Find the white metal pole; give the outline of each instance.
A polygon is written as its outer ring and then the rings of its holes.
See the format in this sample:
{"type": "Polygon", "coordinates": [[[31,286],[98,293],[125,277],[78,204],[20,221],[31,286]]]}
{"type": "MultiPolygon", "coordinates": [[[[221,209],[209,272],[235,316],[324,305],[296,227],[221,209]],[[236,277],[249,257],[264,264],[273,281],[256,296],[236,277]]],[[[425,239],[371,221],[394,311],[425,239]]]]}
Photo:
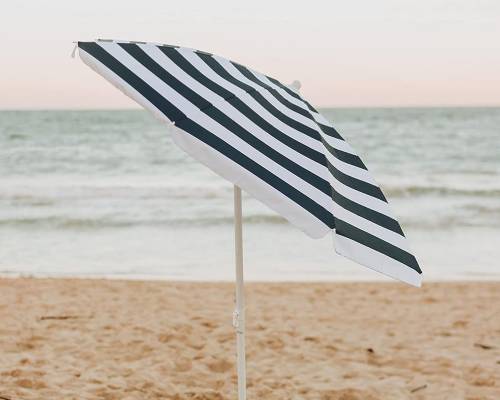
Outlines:
{"type": "Polygon", "coordinates": [[[235,328],[237,337],[237,364],[238,386],[238,400],[246,400],[246,372],[245,349],[245,305],[244,292],[243,269],[242,223],[242,211],[241,188],[234,184],[234,207],[235,229],[235,255],[236,277],[236,308],[233,317],[233,324],[235,328]]]}

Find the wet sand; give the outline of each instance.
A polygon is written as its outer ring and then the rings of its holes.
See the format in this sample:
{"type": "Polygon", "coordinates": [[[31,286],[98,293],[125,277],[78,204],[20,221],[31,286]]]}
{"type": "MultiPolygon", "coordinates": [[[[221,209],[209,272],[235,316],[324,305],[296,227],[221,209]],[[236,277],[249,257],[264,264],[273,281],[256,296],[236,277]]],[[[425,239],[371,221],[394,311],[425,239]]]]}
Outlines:
{"type": "MultiPolygon", "coordinates": [[[[247,366],[249,399],[387,400],[396,399],[500,399],[500,283],[426,283],[420,290],[396,283],[251,283],[246,285],[247,303],[247,366]]],[[[229,283],[191,283],[64,279],[19,279],[0,279],[0,399],[124,399],[236,399],[235,342],[232,320],[234,285],[229,283]]]]}

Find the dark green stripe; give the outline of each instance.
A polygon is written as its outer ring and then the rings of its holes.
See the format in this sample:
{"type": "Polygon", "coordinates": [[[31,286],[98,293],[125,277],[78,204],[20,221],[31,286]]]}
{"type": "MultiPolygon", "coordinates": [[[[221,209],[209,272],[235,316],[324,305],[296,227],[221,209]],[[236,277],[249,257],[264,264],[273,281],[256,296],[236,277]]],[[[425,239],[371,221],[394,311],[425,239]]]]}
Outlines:
{"type": "Polygon", "coordinates": [[[328,169],[337,180],[346,185],[356,190],[383,201],[387,203],[387,201],[384,195],[379,187],[353,177],[349,175],[345,174],[336,168],[327,160],[328,169]]]}
{"type": "Polygon", "coordinates": [[[346,237],[354,241],[370,248],[404,264],[413,269],[419,273],[423,273],[422,272],[415,257],[411,254],[379,238],[351,225],[337,218],[335,220],[336,230],[336,234],[346,237]]]}
{"type": "Polygon", "coordinates": [[[345,197],[338,192],[332,187],[331,189],[333,194],[332,195],[333,199],[338,205],[347,210],[382,227],[404,236],[404,234],[398,222],[394,219],[384,214],[380,213],[362,205],[351,200],[345,197]]]}
{"type": "Polygon", "coordinates": [[[322,141],[326,149],[336,158],[344,162],[362,169],[367,170],[366,166],[362,161],[359,156],[337,149],[332,146],[325,140],[322,141]]]}
{"type": "Polygon", "coordinates": [[[342,136],[336,131],[336,129],[330,126],[319,123],[317,123],[322,132],[327,135],[338,139],[340,140],[344,140],[342,136]]]}

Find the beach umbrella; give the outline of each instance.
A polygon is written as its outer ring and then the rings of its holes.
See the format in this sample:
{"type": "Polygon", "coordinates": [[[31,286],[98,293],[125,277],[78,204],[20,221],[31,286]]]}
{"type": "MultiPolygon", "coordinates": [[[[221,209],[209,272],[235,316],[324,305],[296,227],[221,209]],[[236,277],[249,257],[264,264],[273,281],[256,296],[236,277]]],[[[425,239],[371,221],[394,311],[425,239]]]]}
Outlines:
{"type": "Polygon", "coordinates": [[[394,217],[380,188],[354,150],[322,115],[300,95],[298,81],[288,87],[275,79],[232,61],[209,53],[181,47],[154,43],[108,40],[77,42],[80,58],[90,67],[161,120],[175,125],[173,140],[183,150],[234,185],[236,269],[236,308],[233,319],[237,334],[238,390],[240,400],[246,397],[245,370],[245,329],[243,283],[241,189],[262,202],[313,238],[320,238],[333,231],[336,252],[362,265],[415,286],[420,286],[422,272],[397,221],[394,217]]]}

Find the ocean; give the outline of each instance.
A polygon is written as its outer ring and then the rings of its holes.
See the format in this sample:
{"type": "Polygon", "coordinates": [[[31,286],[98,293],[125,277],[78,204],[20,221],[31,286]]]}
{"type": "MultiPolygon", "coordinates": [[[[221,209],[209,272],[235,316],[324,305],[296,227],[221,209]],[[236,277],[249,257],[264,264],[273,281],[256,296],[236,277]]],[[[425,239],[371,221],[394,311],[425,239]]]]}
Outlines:
{"type": "MultiPolygon", "coordinates": [[[[158,278],[185,280],[234,280],[233,250],[232,186],[184,153],[170,140],[169,131],[173,128],[157,121],[145,111],[0,111],[0,274],[47,276],[92,276],[158,278]]],[[[424,272],[424,280],[500,279],[500,108],[373,108],[369,109],[322,109],[325,115],[358,152],[382,187],[411,244],[424,272]]],[[[334,252],[332,235],[316,241],[309,238],[259,202],[243,195],[245,277],[251,280],[387,280],[379,274],[339,256],[334,252]]]]}

